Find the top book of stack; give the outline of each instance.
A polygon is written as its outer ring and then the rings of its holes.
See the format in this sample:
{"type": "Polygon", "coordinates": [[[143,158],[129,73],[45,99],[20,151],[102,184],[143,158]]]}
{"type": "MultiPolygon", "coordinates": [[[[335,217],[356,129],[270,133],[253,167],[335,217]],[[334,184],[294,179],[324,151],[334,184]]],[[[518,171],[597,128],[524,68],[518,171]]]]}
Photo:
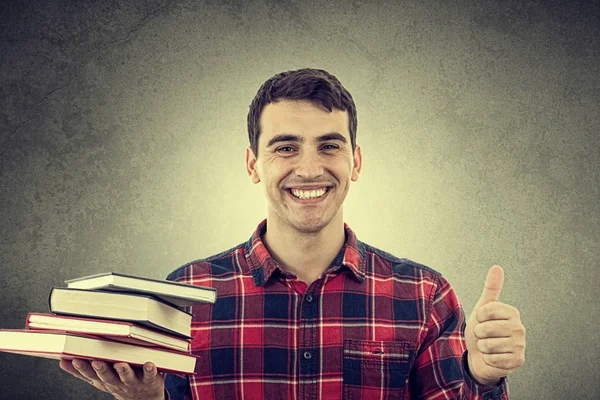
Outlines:
{"type": "Polygon", "coordinates": [[[216,289],[207,287],[168,281],[145,278],[113,272],[108,272],[74,279],[65,281],[68,288],[81,289],[104,290],[123,292],[135,292],[139,293],[150,294],[176,306],[182,307],[186,307],[202,303],[214,303],[216,300],[216,289]]]}

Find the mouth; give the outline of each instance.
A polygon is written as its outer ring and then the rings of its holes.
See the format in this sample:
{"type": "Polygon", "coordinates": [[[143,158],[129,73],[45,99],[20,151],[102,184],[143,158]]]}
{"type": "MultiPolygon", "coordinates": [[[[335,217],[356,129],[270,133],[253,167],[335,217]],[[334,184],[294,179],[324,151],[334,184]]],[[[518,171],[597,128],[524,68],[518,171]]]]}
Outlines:
{"type": "Polygon", "coordinates": [[[286,189],[286,191],[294,201],[302,203],[316,203],[321,201],[326,198],[330,191],[331,191],[332,187],[325,187],[321,188],[308,190],[293,189],[286,189]]]}

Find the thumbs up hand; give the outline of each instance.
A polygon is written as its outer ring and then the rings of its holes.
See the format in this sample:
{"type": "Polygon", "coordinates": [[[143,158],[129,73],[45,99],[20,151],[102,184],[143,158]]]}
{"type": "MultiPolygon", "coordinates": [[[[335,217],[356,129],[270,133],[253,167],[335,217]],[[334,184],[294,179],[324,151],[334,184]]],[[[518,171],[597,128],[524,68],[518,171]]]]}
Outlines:
{"type": "Polygon", "coordinates": [[[488,273],[482,294],[468,320],[465,329],[466,346],[468,351],[468,365],[471,376],[480,384],[496,386],[504,376],[505,377],[523,365],[525,348],[525,328],[521,322],[518,309],[509,305],[497,301],[504,282],[504,270],[499,266],[493,266],[488,273]]]}

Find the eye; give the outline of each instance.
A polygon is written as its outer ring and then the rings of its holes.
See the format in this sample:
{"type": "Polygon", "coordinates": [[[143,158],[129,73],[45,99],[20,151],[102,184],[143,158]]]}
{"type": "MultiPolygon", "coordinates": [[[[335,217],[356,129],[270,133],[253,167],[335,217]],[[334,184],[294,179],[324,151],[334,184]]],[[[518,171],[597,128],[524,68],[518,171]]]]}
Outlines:
{"type": "Polygon", "coordinates": [[[338,149],[339,147],[339,146],[332,144],[327,144],[322,147],[325,150],[331,150],[338,149]]]}
{"type": "Polygon", "coordinates": [[[275,151],[279,152],[288,153],[295,150],[293,147],[289,146],[284,146],[277,148],[277,150],[275,151]]]}

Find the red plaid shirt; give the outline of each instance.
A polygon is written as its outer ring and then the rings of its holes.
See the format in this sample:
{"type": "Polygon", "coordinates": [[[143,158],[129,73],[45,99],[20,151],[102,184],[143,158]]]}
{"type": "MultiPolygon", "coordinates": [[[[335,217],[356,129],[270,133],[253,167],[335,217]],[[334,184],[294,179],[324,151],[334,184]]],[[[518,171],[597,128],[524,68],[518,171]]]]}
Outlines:
{"type": "Polygon", "coordinates": [[[509,399],[506,378],[496,387],[479,386],[471,379],[467,370],[464,334],[465,315],[453,289],[440,273],[407,259],[400,259],[357,240],[351,229],[345,223],[346,243],[328,270],[309,286],[279,268],[260,239],[267,227],[264,219],[249,241],[215,256],[189,263],[172,272],[166,279],[217,288],[217,303],[192,307],[192,352],[199,357],[194,375],[184,378],[170,374],[165,377],[167,397],[173,399],[217,399],[240,400],[263,399],[466,399],[509,399]]]}

